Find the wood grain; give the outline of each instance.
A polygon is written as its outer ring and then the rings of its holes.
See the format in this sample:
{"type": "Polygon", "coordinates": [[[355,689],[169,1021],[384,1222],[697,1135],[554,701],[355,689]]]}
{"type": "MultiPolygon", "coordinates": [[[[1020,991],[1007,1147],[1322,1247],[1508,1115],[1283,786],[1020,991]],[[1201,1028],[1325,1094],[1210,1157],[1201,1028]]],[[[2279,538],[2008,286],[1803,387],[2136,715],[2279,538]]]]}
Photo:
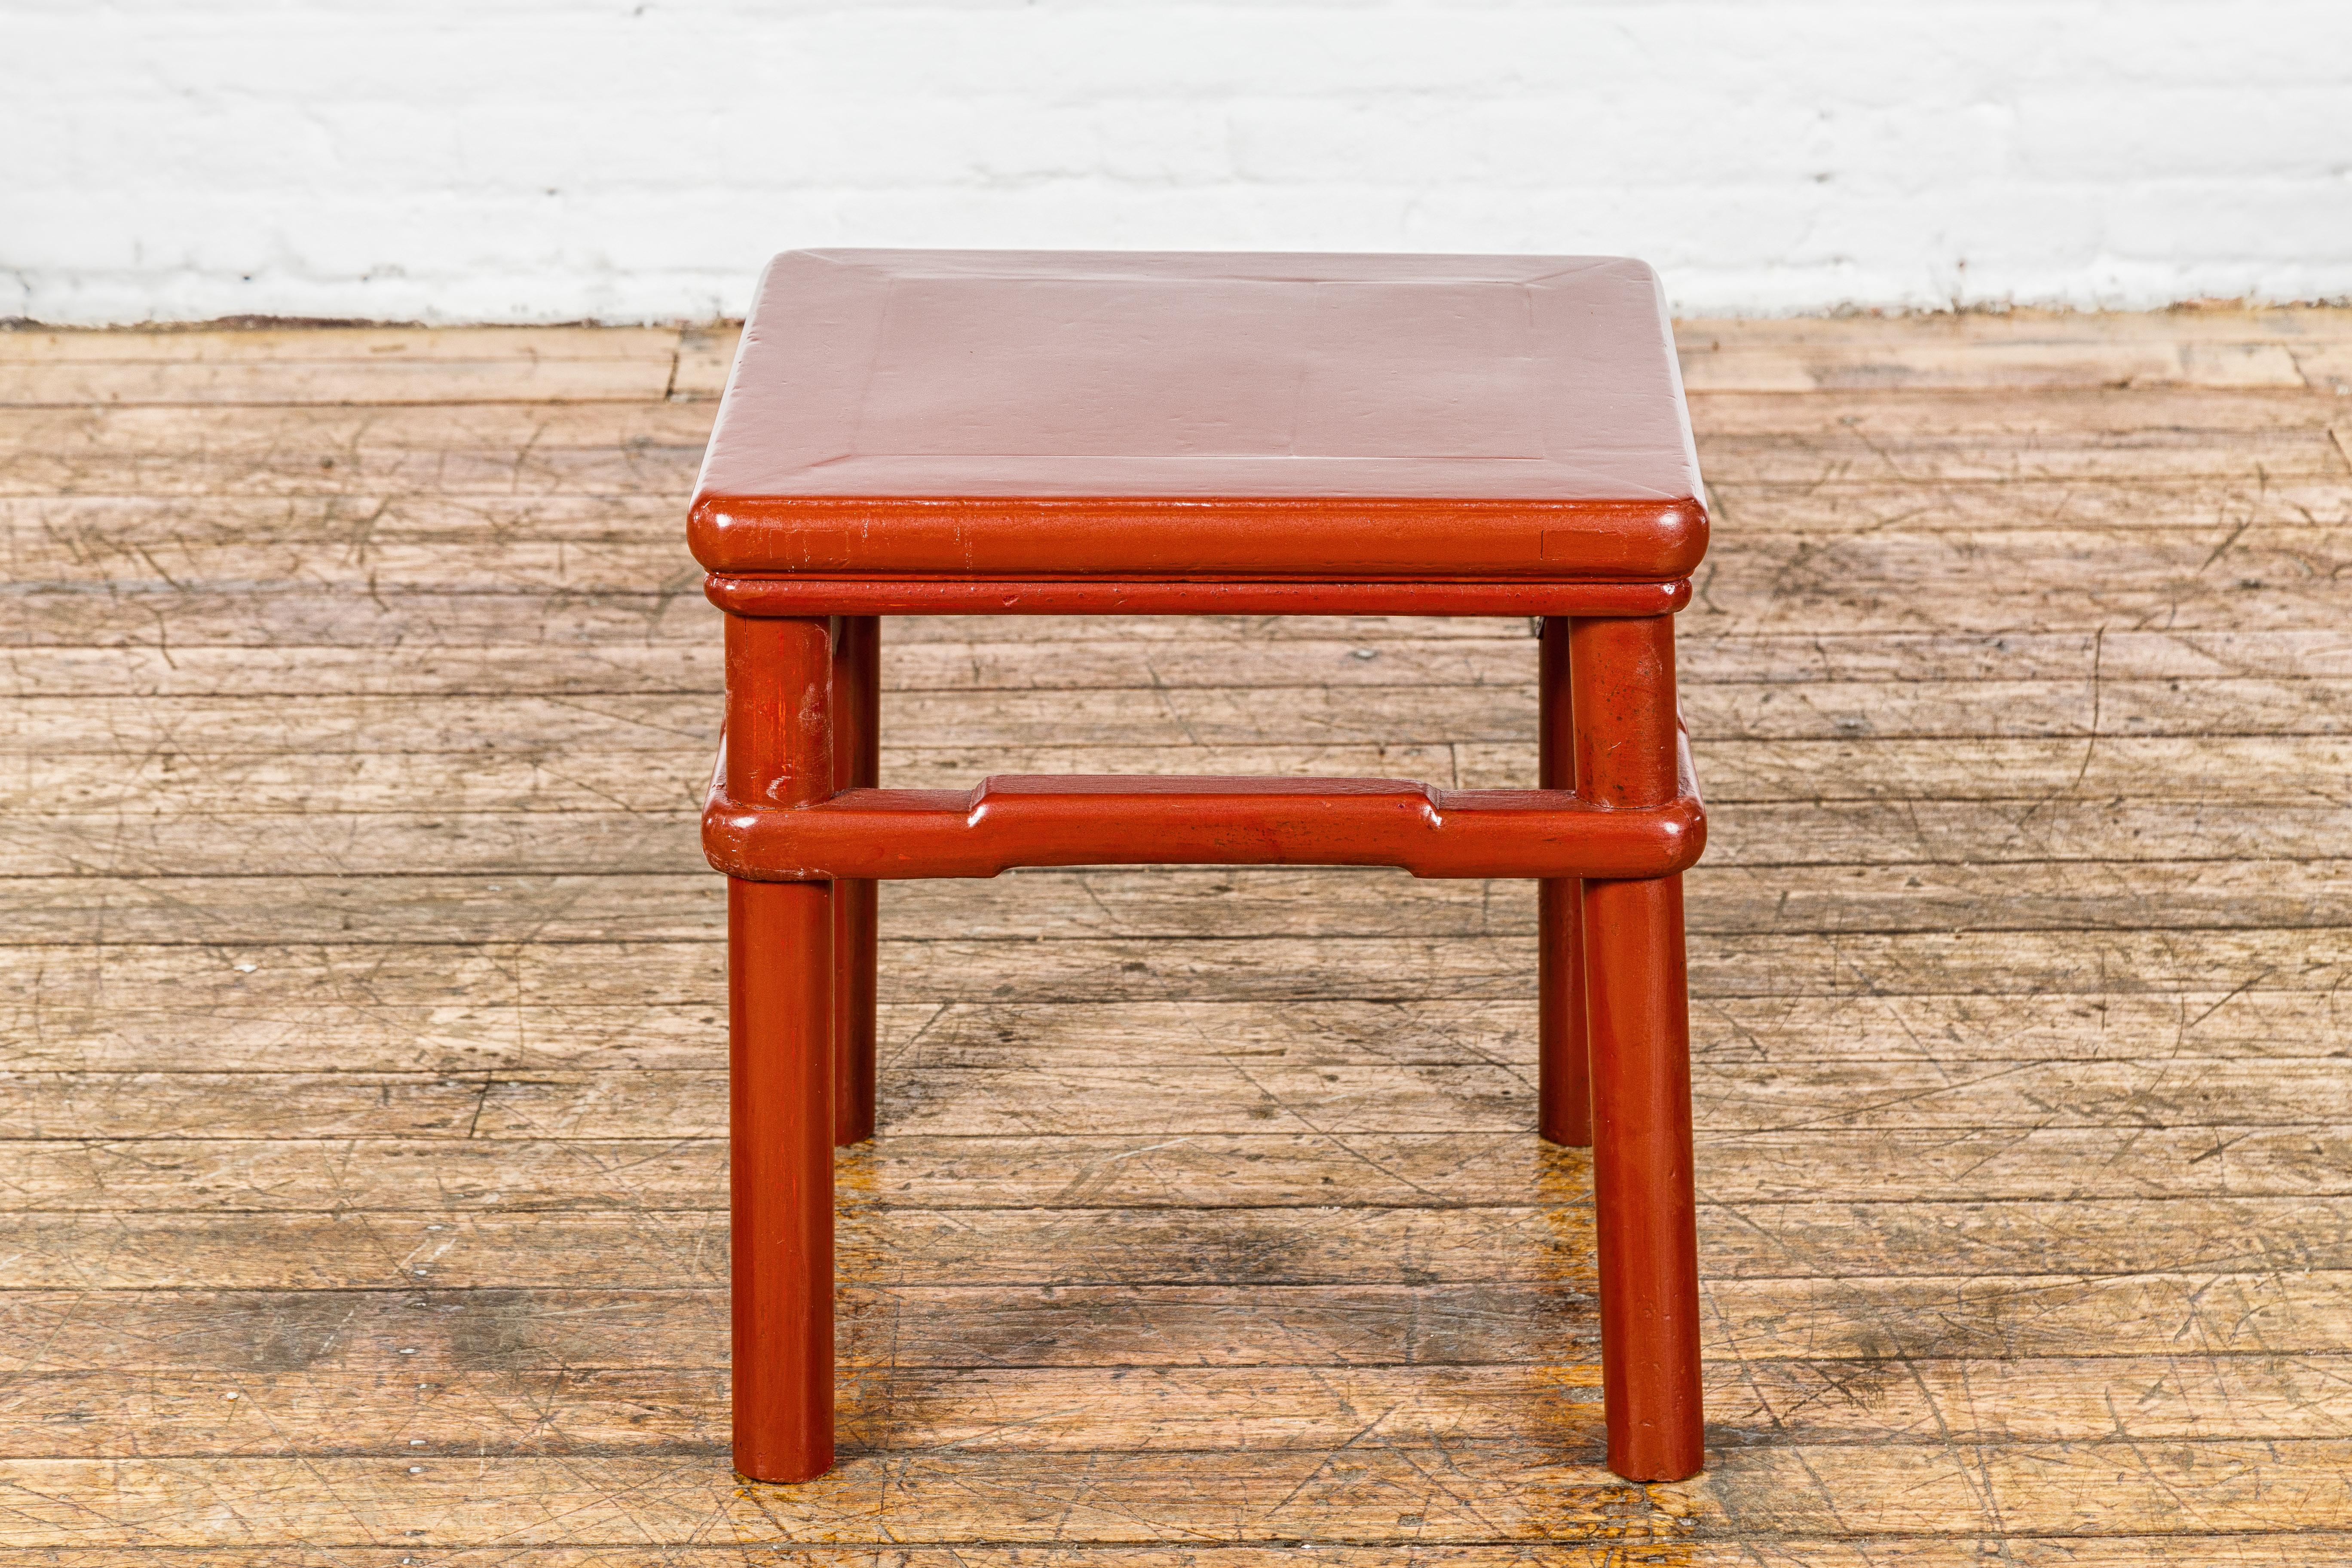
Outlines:
{"type": "MultiPolygon", "coordinates": [[[[2116,836],[2118,852],[2155,824],[2147,805],[2191,803],[2248,807],[2242,824],[2208,812],[2193,831],[2253,833],[2281,807],[2326,808],[2337,794],[2330,785],[2352,766],[2352,741],[2331,736],[2097,737],[1702,741],[1703,787],[1719,829],[1727,806],[1752,803],[1882,801],[1933,810],[1958,801],[2006,801],[2042,805],[2022,822],[2092,802],[2103,809],[2080,815],[2084,829],[2136,814],[2140,833],[2116,836]]],[[[488,752],[184,754],[167,750],[130,757],[67,753],[20,756],[0,770],[0,800],[19,814],[223,817],[386,813],[427,805],[447,813],[668,812],[692,803],[694,750],[547,753],[527,746],[488,752]]],[[[955,787],[988,772],[1069,772],[1073,762],[1129,773],[1185,773],[1217,764],[1264,775],[1408,776],[1469,787],[1512,787],[1534,772],[1533,745],[1508,742],[1381,745],[1199,747],[884,748],[886,775],[905,787],[955,787]]],[[[2316,838],[2281,836],[2282,846],[2308,857],[2325,848],[2325,823],[2310,823],[2316,838]]]]}
{"type": "MultiPolygon", "coordinates": [[[[1531,1063],[1290,1058],[1209,1048],[1190,1060],[943,1067],[891,1058],[882,1120],[898,1132],[976,1138],[1101,1131],[1179,1138],[1228,1131],[1305,1131],[1331,1134],[1521,1131],[1531,1063]]],[[[221,1138],[710,1138],[724,1131],[724,1071],[536,1070],[511,1075],[487,1068],[445,1074],[20,1072],[9,1076],[23,1138],[71,1138],[96,1123],[118,1139],[163,1136],[196,1125],[221,1138]]],[[[2311,1127],[2352,1122],[2352,1089],[2337,1058],[2207,1058],[2171,1057],[2078,1062],[1726,1064],[1694,1085],[1712,1128],[1762,1131],[1811,1128],[2011,1129],[2123,1126],[2171,1130],[2206,1125],[2209,1103],[2226,1104],[2231,1127],[2311,1127]],[[2063,1110],[2048,1104],[2061,1084],[2074,1086],[2063,1110]]]]}
{"type": "MultiPolygon", "coordinates": [[[[1598,1330],[1593,1299],[1572,1280],[1233,1286],[845,1286],[838,1297],[844,1368],[1218,1365],[1593,1364],[1598,1330]]],[[[8,1291],[0,1354],[14,1370],[160,1366],[184,1370],[347,1368],[356,1375],[406,1366],[579,1368],[724,1364],[728,1313],[724,1285],[671,1280],[653,1289],[614,1282],[459,1289],[411,1278],[361,1289],[64,1287],[8,1291]]],[[[2246,1274],[1945,1276],[1731,1279],[1706,1282],[1703,1334],[1714,1360],[1893,1362],[2099,1355],[2339,1353],[2352,1327],[2352,1276],[2312,1270],[2246,1274]]]]}
{"type": "MultiPolygon", "coordinates": [[[[551,1542],[652,1546],[711,1535],[838,1542],[961,1542],[976,1529],[999,1541],[1159,1542],[1173,1539],[1385,1541],[1402,1526],[1423,1540],[1475,1542],[1561,1533],[1673,1539],[1694,1533],[1848,1531],[1856,1525],[1813,1486],[1797,1455],[1772,1448],[1721,1450],[1702,1479],[1645,1489],[1517,1446],[1453,1445],[1445,1470],[1435,1474],[1393,1447],[1360,1446],[1338,1463],[1323,1453],[1097,1454],[1081,1468],[1054,1454],[920,1454],[850,1458],[828,1477],[793,1489],[741,1486],[698,1458],[437,1459],[24,1459],[0,1463],[1,1529],[20,1544],[252,1544],[257,1510],[316,1543],[486,1539],[518,1547],[551,1542]]],[[[1842,1475],[1884,1497],[1871,1521],[1876,1531],[1899,1535],[2005,1531],[2117,1534],[2352,1528],[2352,1444],[2338,1439],[2141,1444],[2127,1440],[1986,1448],[1964,1460],[1945,1447],[1864,1445],[1832,1449],[1842,1475]]]]}
{"type": "MultiPolygon", "coordinates": [[[[1682,1565],[2352,1565],[2352,1099],[2347,1099],[2352,462],[2344,445],[2352,311],[1685,323],[1681,340],[1716,529],[1680,655],[1713,842],[1689,881],[1711,1465],[1694,1483],[1637,1489],[1599,1470],[1588,1159],[1535,1143],[1528,889],[1317,870],[1077,870],[886,889],[881,1139],[841,1156],[843,1470],[811,1489],[747,1488],[727,1473],[721,891],[694,843],[721,672],[679,518],[735,340],[720,328],[0,332],[0,549],[14,587],[0,628],[0,1554],[53,1564],[709,1565],[780,1547],[805,1568],[1682,1565]]],[[[991,772],[1353,773],[1499,787],[1533,777],[1533,645],[1522,622],[1009,617],[893,621],[884,664],[887,781],[946,788],[991,772]]]]}
{"type": "MultiPolygon", "coordinates": [[[[2352,1562],[2352,1535],[2297,1531],[2215,1535],[2021,1537],[2000,1536],[1826,1538],[1811,1536],[1649,1542],[1619,1538],[1594,1545],[1553,1539],[1528,1542],[1386,1542],[1371,1547],[1321,1541],[1312,1543],[1313,1561],[1355,1568],[1978,1568],[1993,1549],[2021,1568],[2164,1568],[2176,1564],[2222,1564],[2229,1568],[2340,1568],[2352,1562]]],[[[1301,1544],[1255,1545],[1220,1542],[1175,1546],[1028,1544],[1007,1547],[892,1545],[881,1558],[893,1568],[1286,1568],[1300,1560],[1301,1544]]],[[[222,1568],[405,1568],[418,1561],[412,1547],[169,1548],[44,1549],[38,1562],[68,1568],[197,1563],[222,1568]]],[[[431,1562],[455,1568],[507,1568],[520,1560],[540,1568],[633,1568],[646,1561],[646,1547],[435,1548],[431,1562]]],[[[744,1561],[744,1547],[664,1542],[657,1561],[682,1568],[732,1568],[744,1561]]],[[[878,1555],[873,1547],[794,1544],[791,1561],[815,1568],[869,1568],[878,1555]]]]}
{"type": "MultiPolygon", "coordinates": [[[[614,646],[510,643],[382,651],[329,647],[21,647],[0,651],[0,672],[14,695],[28,697],[255,697],[552,693],[712,695],[721,677],[707,645],[666,642],[614,646]]],[[[2216,634],[2109,629],[2085,634],[1815,636],[1726,635],[1684,640],[1679,674],[1694,691],[1723,684],[1972,680],[2006,678],[2011,682],[2330,677],[2352,675],[2352,637],[2329,629],[2216,634]]],[[[885,680],[890,691],[1064,690],[1157,684],[1171,689],[1231,685],[1234,667],[1213,638],[1195,646],[1010,637],[1000,641],[893,641],[885,680]],[[1086,658],[1072,658],[1070,642],[1084,644],[1086,658]]],[[[1529,686],[1528,639],[1516,631],[1492,637],[1407,636],[1381,626],[1342,640],[1291,638],[1253,651],[1252,668],[1263,686],[1529,686]]]]}
{"type": "MultiPolygon", "coordinates": [[[[334,1371],[89,1371],[21,1376],[0,1422],[0,1438],[17,1458],[103,1458],[134,1441],[147,1453],[215,1457],[287,1455],[407,1457],[673,1454],[725,1463],[727,1393],[725,1366],[509,1371],[422,1365],[412,1356],[371,1383],[334,1371]]],[[[950,1447],[965,1452],[1072,1451],[1073,1438],[1145,1452],[1325,1450],[1348,1445],[1515,1443],[1586,1455],[1602,1435],[1591,1369],[1436,1363],[1412,1367],[908,1368],[843,1379],[840,1443],[855,1452],[950,1447]]],[[[2286,1437],[2352,1437],[2352,1360],[2339,1355],[2251,1355],[1937,1361],[1870,1365],[1793,1361],[1714,1364],[1706,1384],[1711,1429],[1718,1445],[2085,1441],[2113,1436],[2119,1405],[2142,1438],[2200,1439],[2215,1423],[2258,1411],[2286,1437]]]]}
{"type": "MultiPolygon", "coordinates": [[[[1685,712],[1729,740],[1991,736],[2344,735],[2352,723],[2352,676],[2090,680],[2079,681],[1724,683],[1691,689],[1685,712]]],[[[423,752],[492,749],[524,726],[540,749],[680,750],[716,739],[703,713],[680,714],[677,694],[584,693],[573,695],[309,697],[257,745],[258,716],[284,707],[283,698],[23,698],[0,721],[0,757],[38,750],[81,753],[364,751],[395,710],[423,752]]],[[[950,747],[1046,747],[1094,732],[1108,746],[1264,746],[1287,735],[1292,742],[1355,746],[1517,741],[1534,718],[1532,687],[1251,688],[1226,686],[1164,690],[1147,707],[1127,690],[996,692],[980,713],[966,692],[892,692],[884,699],[885,720],[950,747]]]]}
{"type": "MultiPolygon", "coordinates": [[[[1061,1286],[1566,1283],[1591,1287],[1591,1217],[1563,1182],[1548,1206],[940,1209],[844,1205],[836,1247],[844,1279],[883,1286],[1061,1286]]],[[[723,1285],[727,1255],[724,1209],[707,1207],[614,1211],[359,1210],[330,1214],[139,1212],[114,1215],[32,1213],[12,1218],[14,1255],[1,1278],[16,1289],[153,1289],[200,1281],[245,1289],[280,1284],[318,1290],[393,1287],[422,1279],[453,1289],[610,1283],[649,1288],[677,1279],[723,1285]]],[[[2352,1226],[2336,1201],[2305,1199],[2071,1199],[2052,1203],[1701,1203],[1701,1268],[1716,1280],[1966,1275],[1980,1279],[2042,1276],[2061,1262],[2101,1277],[2186,1269],[2352,1271],[2352,1226]]]]}
{"type": "MultiPolygon", "coordinates": [[[[257,1136],[30,1139],[15,1150],[0,1208],[11,1211],[349,1212],[716,1207],[723,1203],[724,1152],[719,1136],[663,1131],[641,1138],[352,1136],[302,1139],[271,1131],[257,1136]]],[[[1531,1152],[1518,1126],[1487,1131],[999,1134],[898,1132],[855,1175],[848,1202],[980,1208],[1065,1206],[1272,1207],[1492,1205],[1546,1202],[1538,1160],[1579,1155],[1531,1152]]],[[[2063,1198],[2342,1197],[2352,1184],[2347,1132],[2335,1123],[2159,1127],[2129,1122],[2091,1127],[1912,1128],[1845,1124],[1708,1131],[1697,1143],[1708,1194],[1726,1203],[1802,1201],[1826,1190],[1854,1201],[1894,1202],[1928,1193],[1944,1202],[2063,1198]]]]}
{"type": "MultiPolygon", "coordinates": [[[[490,1002],[524,1005],[716,1005],[724,956],[716,942],[394,944],[320,941],[298,946],[47,948],[0,948],[0,1019],[26,1026],[40,1018],[164,1003],[239,1011],[347,1004],[404,1005],[490,1002]]],[[[1960,994],[2008,995],[2338,991],[2352,967],[2352,928],[2271,931],[1930,931],[1912,933],[1692,935],[1692,992],[1696,1000],[1960,994]]],[[[882,1000],[894,1003],[1369,1000],[1393,1002],[1527,996],[1528,942],[1516,938],[1216,938],[925,941],[912,962],[883,962],[882,1000]]]]}
{"type": "MultiPolygon", "coordinates": [[[[331,931],[350,941],[432,941],[457,931],[495,942],[707,939],[718,934],[719,892],[701,871],[651,869],[632,877],[572,872],[452,875],[463,842],[442,830],[397,834],[376,822],[379,873],[282,877],[193,877],[197,853],[154,857],[183,874],[26,876],[15,885],[13,944],[53,946],[94,942],[270,944],[299,942],[331,931]],[[443,861],[442,875],[402,875],[391,850],[404,847],[443,861]]],[[[2352,890],[2352,866],[2342,860],[2095,861],[2076,836],[2064,860],[2000,859],[1867,867],[1774,863],[1764,845],[1691,877],[1689,925],[1712,933],[2084,928],[2292,930],[2322,923],[2352,890]]],[[[892,941],[952,928],[973,939],[1045,941],[1107,934],[1179,940],[1212,935],[1446,937],[1533,934],[1536,906],[1525,885],[1316,870],[1105,870],[1024,873],[999,889],[907,882],[887,889],[892,941]]],[[[250,842],[272,841],[270,824],[247,823],[250,842]]],[[[37,859],[22,837],[17,838],[28,874],[37,859]]]]}

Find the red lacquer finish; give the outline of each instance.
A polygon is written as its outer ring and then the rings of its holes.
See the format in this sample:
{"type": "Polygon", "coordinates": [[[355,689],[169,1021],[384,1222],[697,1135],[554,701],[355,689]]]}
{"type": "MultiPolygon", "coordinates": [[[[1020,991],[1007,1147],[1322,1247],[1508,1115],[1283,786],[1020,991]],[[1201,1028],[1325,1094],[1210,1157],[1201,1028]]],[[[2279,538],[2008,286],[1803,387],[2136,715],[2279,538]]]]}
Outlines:
{"type": "Polygon", "coordinates": [[[754,300],[690,512],[689,544],[710,572],[973,575],[1538,576],[1664,580],[1685,576],[1705,552],[1706,521],[1662,289],[1646,264],[1621,258],[830,251],[785,254],[772,262],[754,300]]]}
{"type": "Polygon", "coordinates": [[[761,1480],[808,1479],[832,1462],[832,1149],[874,1131],[876,884],[882,879],[992,876],[1011,867],[1167,863],[1384,865],[1428,877],[1539,879],[1540,1133],[1594,1147],[1609,1464],[1632,1479],[1680,1479],[1702,1462],[1687,1014],[1679,875],[1702,851],[1705,818],[1675,711],[1672,615],[1687,604],[1708,526],[1661,294],[1647,267],[1616,258],[828,252],[780,257],[761,283],[693,502],[688,538],[727,624],[728,721],[704,818],[705,852],[729,882],[736,1466],[761,1480]],[[1389,779],[991,777],[968,791],[878,787],[878,616],[953,615],[1540,616],[1541,787],[1459,791],[1389,779]]]}
{"type": "Polygon", "coordinates": [[[1627,616],[1672,614],[1687,605],[1692,589],[1687,579],[1649,583],[1420,581],[1363,582],[1098,579],[1095,580],[864,580],[713,574],[705,589],[712,603],[731,614],[750,616],[1118,615],[1225,615],[1590,616],[1627,616]]]}
{"type": "Polygon", "coordinates": [[[749,808],[716,795],[705,807],[704,846],[715,867],[737,877],[901,879],[988,878],[1013,868],[1120,864],[1339,865],[1398,867],[1423,878],[1656,877],[1673,874],[1696,862],[1704,847],[1704,811],[1694,792],[1646,809],[1600,809],[1564,791],[1444,790],[1402,780],[1015,775],[991,777],[971,791],[856,789],[798,809],[749,808]]]}
{"type": "MultiPolygon", "coordinates": [[[[1547,1141],[1583,1148],[1591,1142],[1591,1093],[1586,1036],[1581,880],[1575,879],[1545,879],[1538,887],[1538,1131],[1547,1141]]],[[[1575,792],[1570,671],[1570,620],[1562,616],[1545,618],[1539,633],[1539,778],[1544,789],[1575,792]]]]}
{"type": "MultiPolygon", "coordinates": [[[[1606,1415],[1611,1468],[1631,1479],[1672,1480],[1694,1474],[1703,1462],[1697,1277],[1685,966],[1680,878],[1586,881],[1583,910],[1606,1415]]],[[[1580,793],[1602,806],[1640,810],[1672,798],[1679,786],[1672,761],[1679,734],[1674,681],[1672,620],[1577,620],[1570,634],[1575,767],[1580,793]]]]}
{"type": "MultiPolygon", "coordinates": [[[[877,889],[872,879],[850,879],[834,881],[835,947],[835,1142],[845,1146],[870,1139],[875,1124],[877,997],[877,889]]],[[[836,791],[878,784],[878,620],[870,616],[843,616],[835,621],[833,775],[836,791]]]]}
{"type": "MultiPolygon", "coordinates": [[[[729,889],[732,1355],[734,1454],[738,1470],[761,1480],[798,1481],[822,1474],[832,1464],[833,1376],[834,920],[825,882],[738,880],[729,889]]],[[[728,738],[721,777],[730,794],[787,808],[823,797],[831,790],[831,628],[826,621],[730,619],[727,628],[728,738]]]]}

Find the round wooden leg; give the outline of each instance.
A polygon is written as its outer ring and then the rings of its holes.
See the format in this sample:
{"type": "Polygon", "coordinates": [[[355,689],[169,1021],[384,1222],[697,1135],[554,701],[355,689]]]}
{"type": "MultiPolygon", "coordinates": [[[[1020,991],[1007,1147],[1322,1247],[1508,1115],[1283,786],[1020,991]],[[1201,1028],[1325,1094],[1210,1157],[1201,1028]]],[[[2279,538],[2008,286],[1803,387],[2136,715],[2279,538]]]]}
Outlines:
{"type": "Polygon", "coordinates": [[[1632,1480],[1676,1480],[1696,1473],[1704,1464],[1698,1289],[1683,915],[1680,878],[1645,881],[1586,883],[1597,1236],[1599,1249],[1604,1392],[1610,1468],[1632,1480]]]}
{"type": "MultiPolygon", "coordinates": [[[[845,1146],[870,1139],[876,1127],[877,970],[877,885],[871,880],[845,879],[835,882],[835,1142],[845,1146]]],[[[878,784],[878,618],[871,616],[840,616],[835,644],[834,692],[834,776],[836,788],[871,787],[878,784]]]]}
{"type": "MultiPolygon", "coordinates": [[[[1541,1137],[1558,1144],[1582,1147],[1591,1143],[1591,1095],[1584,994],[1581,881],[1552,879],[1538,883],[1538,1127],[1541,1137]]],[[[1545,789],[1575,788],[1570,619],[1545,617],[1539,636],[1539,784],[1545,789]]]]}
{"type": "Polygon", "coordinates": [[[833,1463],[834,1370],[834,1113],[832,1032],[833,917],[826,883],[768,883],[730,879],[730,1141],[733,1447],[736,1469],[761,1481],[799,1481],[823,1474],[833,1463]]]}
{"type": "MultiPolygon", "coordinates": [[[[835,916],[829,883],[729,880],[730,1214],[734,1458],[739,1471],[761,1481],[804,1481],[827,1470],[833,1458],[833,1238],[835,916]]],[[[822,799],[832,792],[832,626],[821,619],[751,620],[730,616],[727,627],[726,786],[733,799],[789,806],[822,799]]]]}
{"type": "MultiPolygon", "coordinates": [[[[1684,914],[1679,877],[1635,881],[1585,881],[1582,910],[1606,1415],[1611,1468],[1630,1479],[1672,1481],[1697,1472],[1704,1460],[1684,914]]],[[[1580,795],[1612,807],[1648,807],[1672,798],[1676,786],[1677,742],[1672,620],[1576,619],[1570,634],[1575,771],[1580,795]]]]}

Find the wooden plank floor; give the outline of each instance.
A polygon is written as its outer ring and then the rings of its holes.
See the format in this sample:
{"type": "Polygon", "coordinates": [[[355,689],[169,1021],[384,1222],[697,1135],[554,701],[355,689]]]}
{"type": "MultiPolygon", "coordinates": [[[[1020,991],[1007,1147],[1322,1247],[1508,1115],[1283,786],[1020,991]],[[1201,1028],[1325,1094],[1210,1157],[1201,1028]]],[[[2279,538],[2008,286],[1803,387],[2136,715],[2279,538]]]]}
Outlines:
{"type": "MultiPolygon", "coordinates": [[[[842,1160],[843,1465],[807,1488],[740,1485],[726,1468],[721,884],[698,865],[693,809],[718,719],[719,634],[678,534],[729,334],[570,330],[0,334],[0,510],[7,540],[0,1184],[0,1556],[47,1564],[891,1564],[898,1568],[1253,1568],[1259,1564],[2352,1564],[2352,315],[2205,311],[2147,317],[1685,324],[1685,356],[1718,524],[1682,655],[1714,842],[1691,887],[1711,1465],[1687,1484],[1628,1486],[1601,1469],[1588,1161],[1533,1140],[1530,890],[1305,870],[1074,871],[885,889],[883,1134],[842,1160]]],[[[1532,778],[1535,647],[1522,623],[1235,620],[892,622],[887,630],[886,783],[1033,770],[1389,773],[1475,784],[1532,778]]]]}

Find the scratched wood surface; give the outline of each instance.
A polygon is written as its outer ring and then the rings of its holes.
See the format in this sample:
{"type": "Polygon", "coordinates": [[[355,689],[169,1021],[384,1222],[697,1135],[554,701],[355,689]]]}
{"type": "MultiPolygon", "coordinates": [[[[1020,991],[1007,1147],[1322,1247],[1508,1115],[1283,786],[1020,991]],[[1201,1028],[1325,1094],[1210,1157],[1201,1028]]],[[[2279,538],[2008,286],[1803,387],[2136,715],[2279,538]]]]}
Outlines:
{"type": "MultiPolygon", "coordinates": [[[[1681,649],[1713,840],[1690,892],[1711,1463],[1690,1483],[1628,1486],[1601,1468],[1589,1161],[1532,1139],[1532,900],[1527,888],[1287,868],[1055,871],[884,892],[882,1136],[841,1158],[842,1467],[798,1489],[741,1485],[726,1468],[722,897],[696,854],[694,808],[717,719],[718,638],[678,525],[733,339],[726,329],[0,332],[0,529],[9,562],[0,714],[0,1561],[47,1563],[1097,1568],[1653,1563],[1877,1565],[2352,1564],[2352,313],[2208,310],[2150,316],[1684,323],[1681,341],[1718,528],[1681,649]]],[[[1531,778],[1534,643],[1512,622],[901,620],[886,630],[886,782],[941,784],[992,771],[1349,773],[1493,785],[1531,778]]]]}

